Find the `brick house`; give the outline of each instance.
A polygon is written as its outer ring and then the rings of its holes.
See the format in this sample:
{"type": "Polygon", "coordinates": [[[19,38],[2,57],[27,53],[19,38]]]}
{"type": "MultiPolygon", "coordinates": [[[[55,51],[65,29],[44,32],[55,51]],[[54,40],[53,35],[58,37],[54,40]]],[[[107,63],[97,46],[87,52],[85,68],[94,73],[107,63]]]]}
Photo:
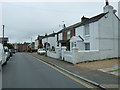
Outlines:
{"type": "Polygon", "coordinates": [[[73,26],[66,27],[64,23],[63,27],[64,25],[64,28],[58,32],[57,31],[58,38],[57,43],[58,41],[58,45],[56,46],[66,46],[66,41],[70,39],[74,36],[75,36],[75,28],[77,24],[71,25],[73,26]]]}
{"type": "Polygon", "coordinates": [[[13,44],[14,48],[19,52],[24,52],[28,51],[29,48],[28,47],[30,43],[25,43],[21,44],[23,43],[19,43],[17,44],[13,44]]]}
{"type": "Polygon", "coordinates": [[[46,37],[44,36],[42,36],[38,35],[37,39],[35,41],[35,49],[43,48],[42,39],[46,37]]]}

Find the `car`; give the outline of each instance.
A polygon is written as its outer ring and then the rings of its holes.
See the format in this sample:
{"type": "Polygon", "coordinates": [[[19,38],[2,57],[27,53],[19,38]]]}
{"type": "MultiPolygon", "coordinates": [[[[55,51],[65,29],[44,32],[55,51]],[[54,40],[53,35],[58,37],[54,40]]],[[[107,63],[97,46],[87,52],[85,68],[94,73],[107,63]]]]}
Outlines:
{"type": "Polygon", "coordinates": [[[4,45],[0,43],[0,62],[2,65],[7,64],[7,55],[3,46],[4,45]]]}
{"type": "Polygon", "coordinates": [[[38,55],[39,54],[46,53],[45,49],[41,48],[37,50],[38,55]]]}
{"type": "Polygon", "coordinates": [[[9,48],[6,46],[2,46],[4,47],[4,51],[8,62],[8,59],[9,61],[10,55],[9,48]]]}
{"type": "Polygon", "coordinates": [[[10,57],[14,56],[13,55],[12,49],[9,49],[10,57]]]}
{"type": "Polygon", "coordinates": [[[3,49],[1,47],[3,47],[1,43],[0,45],[0,73],[2,70],[2,66],[1,68],[2,64],[2,55],[3,51],[2,53],[3,49]]]}

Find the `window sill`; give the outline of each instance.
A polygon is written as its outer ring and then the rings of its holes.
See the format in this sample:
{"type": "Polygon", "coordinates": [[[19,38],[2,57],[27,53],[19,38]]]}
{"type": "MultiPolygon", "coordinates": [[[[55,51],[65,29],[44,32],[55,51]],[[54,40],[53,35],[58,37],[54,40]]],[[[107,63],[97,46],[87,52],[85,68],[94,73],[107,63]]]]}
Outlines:
{"type": "Polygon", "coordinates": [[[85,37],[90,37],[90,35],[85,35],[85,37]]]}

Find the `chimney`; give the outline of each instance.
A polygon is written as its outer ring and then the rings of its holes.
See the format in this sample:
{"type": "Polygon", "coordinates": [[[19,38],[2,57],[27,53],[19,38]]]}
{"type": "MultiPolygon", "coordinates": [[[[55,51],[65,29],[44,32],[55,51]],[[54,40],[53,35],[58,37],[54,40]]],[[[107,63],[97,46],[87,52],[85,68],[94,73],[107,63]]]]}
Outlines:
{"type": "Polygon", "coordinates": [[[109,4],[108,0],[106,0],[106,6],[110,5],[109,4]]]}
{"type": "Polygon", "coordinates": [[[109,5],[109,4],[108,0],[106,0],[106,3],[104,7],[103,8],[104,13],[108,12],[110,13],[114,13],[116,12],[112,10],[114,9],[113,6],[109,5]]]}
{"type": "Polygon", "coordinates": [[[67,25],[63,24],[63,29],[67,27],[65,26],[67,25]]]}
{"type": "Polygon", "coordinates": [[[47,33],[45,33],[45,37],[47,37],[47,33]]]}
{"type": "Polygon", "coordinates": [[[81,19],[81,23],[82,22],[87,20],[90,19],[83,16],[81,19]]]}

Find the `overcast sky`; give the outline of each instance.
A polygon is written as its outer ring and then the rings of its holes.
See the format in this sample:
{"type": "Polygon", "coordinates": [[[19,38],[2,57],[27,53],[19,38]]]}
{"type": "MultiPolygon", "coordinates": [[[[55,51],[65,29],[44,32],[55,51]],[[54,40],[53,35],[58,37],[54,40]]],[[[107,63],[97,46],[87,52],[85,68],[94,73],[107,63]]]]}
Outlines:
{"type": "MultiPolygon", "coordinates": [[[[79,22],[81,17],[83,16],[90,17],[94,16],[103,12],[103,6],[106,4],[103,2],[65,2],[37,2],[39,3],[28,2],[24,3],[26,2],[21,3],[21,2],[18,3],[12,2],[8,3],[3,3],[3,23],[5,26],[5,36],[8,36],[9,38],[9,42],[13,43],[18,42],[30,42],[32,37],[32,41],[34,41],[38,35],[43,35],[46,33],[50,33],[59,31],[62,28],[58,26],[61,25],[64,23],[62,22],[63,20],[67,27],[68,26],[73,24],[79,22]]],[[[116,2],[110,2],[110,3],[117,11],[118,5],[118,3],[116,2]]]]}

